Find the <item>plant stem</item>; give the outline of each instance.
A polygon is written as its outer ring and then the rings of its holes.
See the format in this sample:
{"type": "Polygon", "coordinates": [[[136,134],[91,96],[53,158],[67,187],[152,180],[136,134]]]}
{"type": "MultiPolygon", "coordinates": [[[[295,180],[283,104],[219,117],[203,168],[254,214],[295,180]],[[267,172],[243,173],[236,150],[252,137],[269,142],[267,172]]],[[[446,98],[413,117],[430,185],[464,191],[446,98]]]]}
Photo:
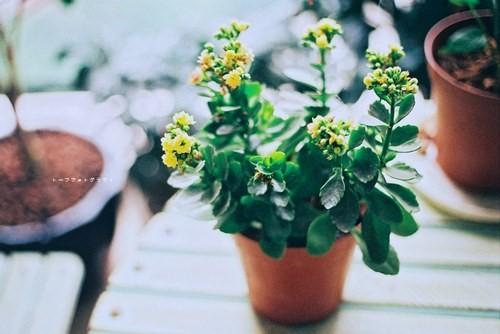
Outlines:
{"type": "Polygon", "coordinates": [[[385,158],[387,154],[388,150],[394,125],[395,113],[395,106],[396,104],[394,99],[391,99],[390,104],[390,118],[388,127],[385,138],[384,137],[384,142],[382,151],[380,155],[381,164],[385,166],[385,158]]]}
{"type": "Polygon", "coordinates": [[[325,69],[326,65],[326,53],[325,49],[321,49],[319,50],[320,56],[320,63],[321,71],[320,69],[321,78],[321,82],[320,97],[321,107],[326,108],[326,104],[328,99],[326,87],[326,73],[325,69]]]}
{"type": "MultiPolygon", "coordinates": [[[[15,122],[15,129],[12,136],[16,138],[19,143],[21,157],[25,164],[28,180],[30,180],[35,177],[38,171],[37,167],[37,163],[32,152],[27,134],[21,127],[18,113],[16,109],[16,103],[21,93],[16,60],[15,47],[14,48],[15,41],[9,39],[6,30],[0,25],[0,38],[1,46],[3,43],[6,60],[7,82],[5,89],[5,94],[11,103],[14,110],[15,122]]],[[[13,24],[15,26],[19,24],[21,19],[24,1],[22,1],[13,24]]]]}

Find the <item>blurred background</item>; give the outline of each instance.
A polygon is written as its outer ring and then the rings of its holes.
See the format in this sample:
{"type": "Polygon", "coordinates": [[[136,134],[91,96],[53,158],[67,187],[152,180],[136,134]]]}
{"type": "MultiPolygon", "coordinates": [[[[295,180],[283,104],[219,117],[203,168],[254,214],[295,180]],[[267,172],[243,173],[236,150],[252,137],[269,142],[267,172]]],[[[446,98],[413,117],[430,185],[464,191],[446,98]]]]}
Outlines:
{"type": "MultiPolygon", "coordinates": [[[[138,157],[131,170],[131,178],[141,187],[153,212],[159,211],[173,191],[166,183],[169,171],[160,163],[161,151],[159,140],[172,113],[183,109],[198,116],[200,125],[207,114],[204,98],[197,96],[198,89],[187,84],[189,74],[196,64],[196,58],[203,44],[208,41],[220,25],[234,19],[248,21],[252,27],[242,38],[254,51],[256,57],[251,76],[265,83],[268,88],[267,96],[282,110],[299,108],[302,102],[293,91],[308,89],[297,80],[307,81],[307,68],[312,56],[297,43],[307,26],[321,17],[331,17],[340,21],[344,29],[343,39],[339,40],[329,69],[330,87],[340,96],[334,103],[339,105],[356,103],[363,89],[362,79],[367,70],[364,59],[364,50],[368,47],[377,50],[385,49],[390,42],[401,42],[407,54],[403,66],[419,79],[423,96],[427,98],[429,89],[423,54],[423,43],[426,33],[434,23],[457,9],[449,4],[448,0],[272,0],[213,0],[140,0],[31,0],[31,6],[22,25],[18,54],[21,82],[26,92],[88,90],[102,99],[115,95],[123,96],[127,106],[123,120],[133,128],[138,157]]],[[[11,0],[0,0],[0,18],[6,14],[11,0]]]]}

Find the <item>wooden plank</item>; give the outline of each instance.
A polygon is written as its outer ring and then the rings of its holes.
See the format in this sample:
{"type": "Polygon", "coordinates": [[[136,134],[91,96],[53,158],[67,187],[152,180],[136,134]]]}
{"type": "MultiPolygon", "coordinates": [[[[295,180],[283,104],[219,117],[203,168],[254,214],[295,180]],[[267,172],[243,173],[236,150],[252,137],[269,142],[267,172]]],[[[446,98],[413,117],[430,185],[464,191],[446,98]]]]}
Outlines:
{"type": "Polygon", "coordinates": [[[210,294],[232,296],[246,296],[247,290],[244,275],[239,260],[236,256],[175,253],[166,253],[150,251],[139,251],[134,257],[129,259],[120,265],[111,276],[109,281],[111,285],[110,289],[116,288],[142,290],[153,290],[163,292],[174,292],[210,294]]]}
{"type": "Polygon", "coordinates": [[[413,334],[440,334],[499,333],[500,320],[489,318],[483,318],[453,315],[432,314],[419,312],[412,313],[405,310],[367,309],[359,309],[341,306],[337,313],[320,323],[298,327],[284,326],[273,323],[261,317],[260,322],[263,334],[329,334],[333,333],[344,334],[413,334]]]}
{"type": "Polygon", "coordinates": [[[460,228],[428,228],[421,228],[417,233],[410,237],[404,238],[396,236],[392,238],[391,242],[397,251],[402,263],[437,264],[463,266],[471,266],[500,267],[500,241],[498,231],[492,234],[488,228],[484,231],[478,230],[473,231],[460,228]]]}
{"type": "Polygon", "coordinates": [[[258,333],[258,327],[254,314],[246,300],[237,301],[231,300],[208,298],[187,298],[150,294],[141,294],[125,292],[108,292],[101,294],[91,319],[91,329],[98,331],[114,331],[122,333],[158,334],[181,333],[211,334],[216,333],[236,333],[240,334],[253,333],[258,333]]]}
{"type": "Polygon", "coordinates": [[[54,252],[43,257],[41,277],[37,289],[40,289],[37,300],[33,301],[32,307],[35,311],[30,320],[29,325],[23,334],[52,333],[67,333],[70,327],[79,294],[81,284],[83,279],[84,271],[83,263],[80,258],[75,255],[70,253],[54,252]]]}
{"type": "Polygon", "coordinates": [[[42,263],[42,255],[35,253],[15,253],[8,257],[6,262],[7,270],[3,287],[3,292],[0,296],[0,324],[2,324],[2,331],[11,334],[24,334],[31,317],[34,311],[32,305],[35,300],[39,297],[40,274],[42,263]]]}
{"type": "Polygon", "coordinates": [[[164,212],[160,213],[154,216],[148,223],[141,236],[139,243],[139,248],[167,251],[208,253],[215,254],[230,254],[235,252],[235,247],[231,236],[214,230],[215,221],[207,221],[197,220],[189,217],[178,209],[173,207],[164,212]]]}
{"type": "Polygon", "coordinates": [[[100,298],[91,320],[92,334],[116,333],[131,334],[155,334],[193,333],[200,334],[208,333],[269,334],[328,334],[332,333],[367,334],[418,334],[497,333],[500,325],[500,321],[494,317],[469,316],[461,314],[445,314],[421,312],[410,309],[384,309],[384,307],[370,308],[358,308],[345,304],[335,313],[324,321],[315,324],[299,326],[285,326],[276,324],[254,313],[250,306],[244,301],[204,298],[188,298],[116,292],[105,292],[100,298]]]}
{"type": "Polygon", "coordinates": [[[500,311],[500,276],[498,268],[488,271],[469,271],[456,269],[413,267],[403,266],[398,276],[387,276],[375,273],[360,263],[354,263],[351,268],[344,291],[344,300],[351,303],[368,304],[378,304],[432,308],[493,311],[500,311]]]}
{"type": "Polygon", "coordinates": [[[1,268],[3,284],[0,284],[0,321],[2,333],[16,334],[59,333],[67,333],[71,322],[83,276],[83,265],[80,259],[69,253],[50,253],[44,256],[40,253],[28,252],[18,252],[8,256],[1,256],[4,262],[1,268]]]}

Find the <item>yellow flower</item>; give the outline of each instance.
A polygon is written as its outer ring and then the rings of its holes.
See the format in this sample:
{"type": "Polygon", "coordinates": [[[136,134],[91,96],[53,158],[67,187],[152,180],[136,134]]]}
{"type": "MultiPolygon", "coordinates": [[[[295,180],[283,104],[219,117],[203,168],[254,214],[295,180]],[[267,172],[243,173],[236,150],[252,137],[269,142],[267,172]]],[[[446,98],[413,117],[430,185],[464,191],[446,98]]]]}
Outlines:
{"type": "Polygon", "coordinates": [[[242,32],[248,29],[249,28],[249,24],[245,22],[239,21],[232,21],[231,24],[233,28],[239,32],[242,32]]]}
{"type": "Polygon", "coordinates": [[[230,89],[234,89],[240,86],[242,82],[242,77],[243,71],[240,67],[231,71],[223,76],[224,82],[230,89]]]}
{"type": "Polygon", "coordinates": [[[162,155],[162,159],[164,164],[169,167],[174,168],[177,166],[178,162],[176,157],[174,153],[170,152],[166,152],[166,153],[162,155]]]}
{"type": "Polygon", "coordinates": [[[326,35],[322,34],[316,40],[316,45],[319,47],[317,48],[323,49],[327,48],[329,44],[326,35]]]}
{"type": "Polygon", "coordinates": [[[236,65],[239,67],[244,68],[248,68],[251,63],[252,63],[254,59],[254,55],[252,51],[251,50],[244,47],[241,47],[240,51],[236,54],[236,65]]]}
{"type": "Polygon", "coordinates": [[[173,122],[178,125],[182,127],[182,126],[191,125],[195,123],[193,116],[188,113],[184,111],[180,111],[180,112],[174,114],[173,117],[173,122]]]}
{"type": "Polygon", "coordinates": [[[167,134],[165,134],[165,136],[161,138],[161,142],[163,150],[163,151],[167,152],[171,152],[174,150],[174,146],[171,138],[167,137],[167,134]]]}
{"type": "Polygon", "coordinates": [[[203,78],[203,74],[200,68],[198,67],[191,72],[189,76],[189,83],[195,85],[201,82],[203,78]]]}
{"type": "Polygon", "coordinates": [[[368,75],[364,77],[363,81],[365,85],[365,86],[370,87],[373,85],[373,79],[371,75],[368,75]]]}
{"type": "Polygon", "coordinates": [[[200,67],[202,71],[205,71],[212,68],[215,62],[214,59],[214,54],[205,50],[203,50],[198,58],[198,64],[200,64],[200,67]]]}
{"type": "Polygon", "coordinates": [[[180,132],[174,139],[173,146],[173,150],[179,154],[186,153],[190,153],[191,149],[192,146],[194,142],[194,138],[189,136],[185,133],[184,132],[180,132]]]}
{"type": "Polygon", "coordinates": [[[319,20],[316,27],[320,30],[327,34],[337,35],[343,33],[342,28],[339,23],[335,20],[330,18],[321,18],[323,19],[319,20]]]}
{"type": "Polygon", "coordinates": [[[227,50],[224,54],[223,61],[226,66],[226,67],[231,68],[233,67],[232,64],[236,57],[236,54],[234,50],[227,50]]]}

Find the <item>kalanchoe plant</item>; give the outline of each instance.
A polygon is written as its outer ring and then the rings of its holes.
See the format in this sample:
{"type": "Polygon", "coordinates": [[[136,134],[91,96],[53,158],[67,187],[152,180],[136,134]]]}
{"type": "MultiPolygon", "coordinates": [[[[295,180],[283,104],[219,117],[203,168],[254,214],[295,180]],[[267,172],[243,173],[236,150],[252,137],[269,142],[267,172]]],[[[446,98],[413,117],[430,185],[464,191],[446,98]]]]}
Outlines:
{"type": "Polygon", "coordinates": [[[367,51],[367,58],[373,71],[364,78],[367,89],[373,90],[378,98],[368,109],[370,124],[359,124],[337,118],[328,106],[328,99],[335,94],[328,90],[325,78],[326,59],[334,48],[335,36],[342,34],[342,29],[336,21],[328,18],[321,20],[307,31],[303,38],[303,44],[318,53],[318,61],[310,66],[318,73],[320,83],[315,91],[308,93],[312,101],[300,117],[280,118],[273,114],[274,107],[261,96],[262,84],[251,81],[248,72],[254,56],[238,39],[240,33],[247,28],[247,24],[233,22],[230,27],[224,27],[214,36],[226,41],[221,54],[217,54],[213,45],[206,45],[198,59],[199,67],[192,78],[193,82],[204,88],[212,118],[195,138],[188,135],[189,127],[195,121],[184,111],[175,115],[162,140],[165,164],[177,168],[169,179],[169,184],[183,189],[178,196],[181,201],[205,203],[211,205],[213,217],[218,221],[215,228],[227,233],[242,233],[258,240],[261,248],[266,254],[274,258],[281,258],[288,247],[304,246],[312,256],[327,253],[338,237],[352,232],[363,254],[364,261],[371,269],[388,274],[397,274],[400,263],[390,243],[390,233],[406,236],[413,234],[419,228],[411,215],[419,209],[416,197],[410,189],[401,185],[401,181],[415,181],[420,177],[416,170],[396,158],[399,153],[411,152],[420,148],[417,141],[418,127],[411,125],[399,125],[414,107],[418,81],[398,66],[398,62],[405,54],[400,46],[392,46],[388,54],[367,51]],[[277,150],[269,154],[259,154],[259,146],[277,141],[277,150]]]}

